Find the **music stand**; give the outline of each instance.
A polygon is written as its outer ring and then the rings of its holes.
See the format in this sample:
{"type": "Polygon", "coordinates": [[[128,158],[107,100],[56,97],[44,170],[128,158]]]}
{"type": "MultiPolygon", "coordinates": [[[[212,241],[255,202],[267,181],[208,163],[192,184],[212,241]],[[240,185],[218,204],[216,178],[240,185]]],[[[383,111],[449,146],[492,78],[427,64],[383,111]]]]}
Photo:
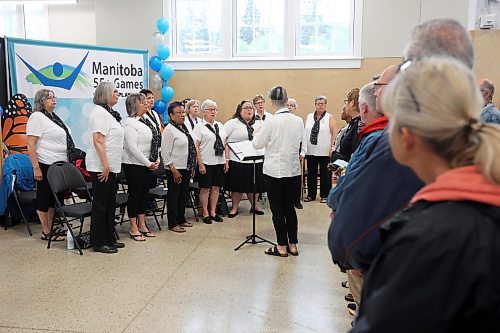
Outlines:
{"type": "MultiPolygon", "coordinates": [[[[264,159],[264,149],[256,150],[254,149],[250,141],[244,141],[242,142],[238,142],[228,143],[229,147],[238,158],[242,161],[253,161],[253,178],[252,182],[253,198],[252,206],[255,207],[256,198],[256,161],[264,159]]],[[[276,246],[276,244],[268,240],[261,237],[256,234],[256,212],[255,208],[252,211],[252,234],[247,236],[245,240],[241,244],[237,246],[234,250],[235,251],[239,250],[243,245],[248,244],[256,244],[266,242],[271,244],[276,246]]]]}

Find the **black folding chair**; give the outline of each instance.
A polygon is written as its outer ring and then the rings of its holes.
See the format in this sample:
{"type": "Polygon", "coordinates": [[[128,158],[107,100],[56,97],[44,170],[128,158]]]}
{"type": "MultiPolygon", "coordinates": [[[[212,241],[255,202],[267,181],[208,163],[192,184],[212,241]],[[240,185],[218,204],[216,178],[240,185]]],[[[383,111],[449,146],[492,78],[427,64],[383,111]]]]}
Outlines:
{"type": "Polygon", "coordinates": [[[34,206],[36,202],[36,190],[32,190],[24,191],[19,190],[16,185],[16,176],[14,173],[12,184],[12,194],[14,198],[17,205],[18,210],[30,236],[32,236],[32,233],[26,217],[25,216],[23,207],[34,206]]]}
{"type": "MultiPolygon", "coordinates": [[[[74,240],[75,245],[79,251],[80,255],[84,255],[75,237],[72,226],[70,222],[77,220],[80,220],[79,234],[81,234],[85,217],[91,217],[92,205],[91,203],[92,199],[82,174],[74,165],[68,162],[56,162],[49,167],[47,175],[47,179],[51,188],[55,201],[56,207],[56,211],[59,215],[62,223],[66,226],[74,240]],[[56,194],[68,190],[80,189],[85,189],[89,201],[63,205],[56,194]],[[68,217],[73,219],[69,220],[68,221],[68,217]]],[[[47,248],[50,248],[51,243],[51,239],[49,239],[47,248]]],[[[51,227],[51,235],[54,230],[54,222],[51,227]]]]}
{"type": "Polygon", "coordinates": [[[162,218],[164,217],[166,205],[167,195],[168,190],[165,181],[165,169],[163,163],[164,162],[160,162],[158,169],[153,171],[153,176],[161,179],[162,186],[158,186],[149,190],[148,196],[150,201],[163,200],[163,205],[161,210],[161,214],[158,216],[156,209],[152,209],[153,216],[160,231],[161,228],[158,217],[159,217],[162,218]]]}
{"type": "MultiPolygon", "coordinates": [[[[118,189],[116,196],[116,208],[119,208],[119,214],[115,217],[120,221],[115,220],[115,225],[118,224],[122,225],[125,222],[124,217],[127,205],[128,199],[128,195],[126,187],[125,189],[126,179],[125,174],[123,168],[116,178],[118,187],[118,189]]],[[[119,238],[118,234],[115,229],[115,234],[118,240],[119,238]]]]}

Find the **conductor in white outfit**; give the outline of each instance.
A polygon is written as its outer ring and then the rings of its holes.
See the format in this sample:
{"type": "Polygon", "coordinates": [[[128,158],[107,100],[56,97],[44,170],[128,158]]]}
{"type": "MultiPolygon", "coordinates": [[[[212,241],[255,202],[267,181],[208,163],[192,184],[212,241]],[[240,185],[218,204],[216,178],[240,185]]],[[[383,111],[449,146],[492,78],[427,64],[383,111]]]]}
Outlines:
{"type": "Polygon", "coordinates": [[[290,113],[287,107],[288,96],[286,90],[280,86],[276,86],[268,93],[275,111],[274,116],[266,120],[252,142],[255,149],[265,148],[265,156],[263,168],[264,182],[273,216],[272,218],[277,238],[278,245],[266,250],[265,254],[283,257],[290,255],[298,255],[297,245],[298,241],[297,235],[298,227],[298,222],[294,204],[296,200],[295,196],[296,178],[301,173],[299,156],[301,143],[303,139],[304,126],[302,120],[290,113]]]}

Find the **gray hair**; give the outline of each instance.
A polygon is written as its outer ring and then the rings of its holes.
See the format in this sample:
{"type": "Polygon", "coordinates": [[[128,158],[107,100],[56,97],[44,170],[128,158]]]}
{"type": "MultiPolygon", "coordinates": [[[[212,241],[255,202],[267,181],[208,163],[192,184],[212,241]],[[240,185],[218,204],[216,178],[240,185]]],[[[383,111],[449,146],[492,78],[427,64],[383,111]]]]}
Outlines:
{"type": "Polygon", "coordinates": [[[287,103],[288,104],[292,104],[296,107],[298,107],[299,106],[295,98],[289,97],[287,103]]]}
{"type": "Polygon", "coordinates": [[[318,95],[320,96],[316,96],[314,102],[315,100],[315,104],[318,101],[322,100],[326,102],[324,103],[327,104],[327,97],[323,95],[318,95]]]}
{"type": "Polygon", "coordinates": [[[203,111],[210,107],[214,107],[217,108],[217,103],[214,101],[210,99],[207,99],[203,101],[200,108],[201,108],[202,112],[203,111]]]}
{"type": "Polygon", "coordinates": [[[430,56],[447,56],[452,57],[462,62],[470,68],[473,68],[474,62],[474,49],[469,35],[465,28],[457,21],[450,19],[435,19],[426,22],[416,27],[413,32],[411,39],[405,50],[404,55],[405,60],[415,60],[430,56]]]}
{"type": "Polygon", "coordinates": [[[413,63],[397,76],[391,84],[385,90],[382,98],[383,108],[391,117],[391,132],[403,127],[408,128],[422,139],[433,152],[449,163],[452,168],[456,168],[475,164],[488,180],[495,184],[500,184],[500,144],[500,127],[495,124],[481,124],[478,118],[483,103],[483,99],[477,86],[473,72],[458,60],[448,57],[429,57],[413,63]]]}
{"type": "Polygon", "coordinates": [[[366,104],[368,108],[368,111],[375,114],[379,114],[376,109],[375,85],[374,82],[370,82],[361,88],[359,95],[359,104],[366,104]]]}
{"type": "Polygon", "coordinates": [[[126,108],[127,113],[129,117],[134,117],[137,112],[137,101],[141,102],[142,104],[146,99],[146,98],[145,94],[141,93],[134,93],[129,95],[128,95],[125,102],[126,108]]]}
{"type": "Polygon", "coordinates": [[[491,80],[487,79],[484,79],[480,86],[480,89],[485,90],[491,93],[491,97],[492,99],[495,91],[495,88],[491,80]]]}
{"type": "Polygon", "coordinates": [[[51,94],[55,95],[53,91],[48,89],[41,89],[37,91],[34,98],[34,103],[33,110],[34,112],[43,110],[44,109],[43,102],[45,100],[48,98],[50,93],[53,93],[51,94]]]}
{"type": "Polygon", "coordinates": [[[115,89],[116,89],[115,85],[111,82],[104,81],[99,83],[95,91],[93,99],[93,103],[97,105],[104,104],[109,104],[110,101],[115,89]]]}

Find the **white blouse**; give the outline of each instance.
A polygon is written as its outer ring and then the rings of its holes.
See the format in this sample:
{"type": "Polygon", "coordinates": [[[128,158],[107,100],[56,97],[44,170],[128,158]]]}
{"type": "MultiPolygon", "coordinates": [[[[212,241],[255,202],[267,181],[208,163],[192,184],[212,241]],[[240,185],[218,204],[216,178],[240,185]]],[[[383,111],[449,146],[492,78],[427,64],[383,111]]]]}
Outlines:
{"type": "Polygon", "coordinates": [[[331,115],[325,111],[326,113],[324,117],[320,121],[320,129],[318,135],[317,145],[313,145],[310,141],[311,133],[312,128],[314,124],[314,112],[309,114],[308,114],[305,125],[307,150],[307,155],[316,156],[329,156],[331,151],[331,141],[332,137],[330,129],[330,119],[331,115]]]}
{"type": "Polygon", "coordinates": [[[189,149],[189,142],[187,136],[181,131],[169,123],[165,128],[162,134],[161,156],[162,156],[165,165],[169,165],[173,164],[175,168],[179,170],[183,170],[187,169],[187,165],[189,149]]]}
{"type": "Polygon", "coordinates": [[[290,113],[287,108],[282,108],[277,111],[274,116],[268,120],[267,118],[259,132],[255,136],[252,142],[255,149],[260,149],[265,148],[265,156],[263,168],[263,173],[274,178],[281,178],[299,176],[301,172],[299,156],[300,144],[303,139],[303,134],[304,128],[302,119],[290,113]]]}
{"type": "Polygon", "coordinates": [[[93,141],[93,133],[101,133],[105,138],[105,150],[111,172],[116,173],[120,173],[121,167],[122,156],[124,136],[124,131],[122,127],[110,113],[101,106],[95,105],[91,112],[89,120],[89,142],[91,142],[87,150],[86,161],[87,170],[93,172],[101,172],[103,167],[101,161],[98,156],[93,141]]]}
{"type": "Polygon", "coordinates": [[[193,121],[192,119],[194,127],[191,126],[191,123],[189,119],[189,115],[186,115],[184,124],[185,124],[188,129],[189,133],[192,135],[194,128],[198,123],[203,123],[203,119],[201,118],[195,117],[195,118],[193,121]]]}
{"type": "Polygon", "coordinates": [[[50,165],[58,161],[67,161],[67,144],[66,137],[67,135],[64,129],[59,126],[42,113],[40,112],[33,112],[27,121],[26,134],[31,136],[38,137],[38,140],[36,144],[36,151],[39,163],[50,165]]]}
{"type": "MultiPolygon", "coordinates": [[[[214,133],[205,126],[206,122],[202,122],[197,124],[193,131],[193,137],[195,142],[199,142],[199,148],[202,160],[204,164],[208,165],[212,165],[225,164],[226,157],[224,152],[222,156],[215,156],[214,146],[216,139],[215,133],[214,133]]],[[[222,123],[215,121],[214,125],[217,124],[219,129],[219,136],[221,137],[223,145],[225,145],[227,136],[224,127],[222,123]]],[[[212,128],[214,126],[209,124],[212,128]]]]}
{"type": "Polygon", "coordinates": [[[141,165],[147,167],[151,165],[149,158],[151,149],[152,133],[150,128],[145,124],[139,121],[138,117],[132,118],[130,117],[125,120],[124,127],[124,147],[122,157],[122,163],[127,164],[141,165]]]}
{"type": "MultiPolygon", "coordinates": [[[[246,125],[241,122],[238,118],[234,118],[226,122],[224,126],[227,136],[227,142],[230,143],[235,142],[248,141],[248,133],[246,125]]],[[[243,163],[253,163],[253,161],[241,161],[234,153],[230,148],[229,151],[229,159],[236,162],[243,163]]],[[[256,120],[252,126],[254,129],[254,136],[256,131],[262,127],[263,121],[261,120],[256,120]]],[[[264,161],[260,160],[256,163],[261,163],[264,161]]]]}

